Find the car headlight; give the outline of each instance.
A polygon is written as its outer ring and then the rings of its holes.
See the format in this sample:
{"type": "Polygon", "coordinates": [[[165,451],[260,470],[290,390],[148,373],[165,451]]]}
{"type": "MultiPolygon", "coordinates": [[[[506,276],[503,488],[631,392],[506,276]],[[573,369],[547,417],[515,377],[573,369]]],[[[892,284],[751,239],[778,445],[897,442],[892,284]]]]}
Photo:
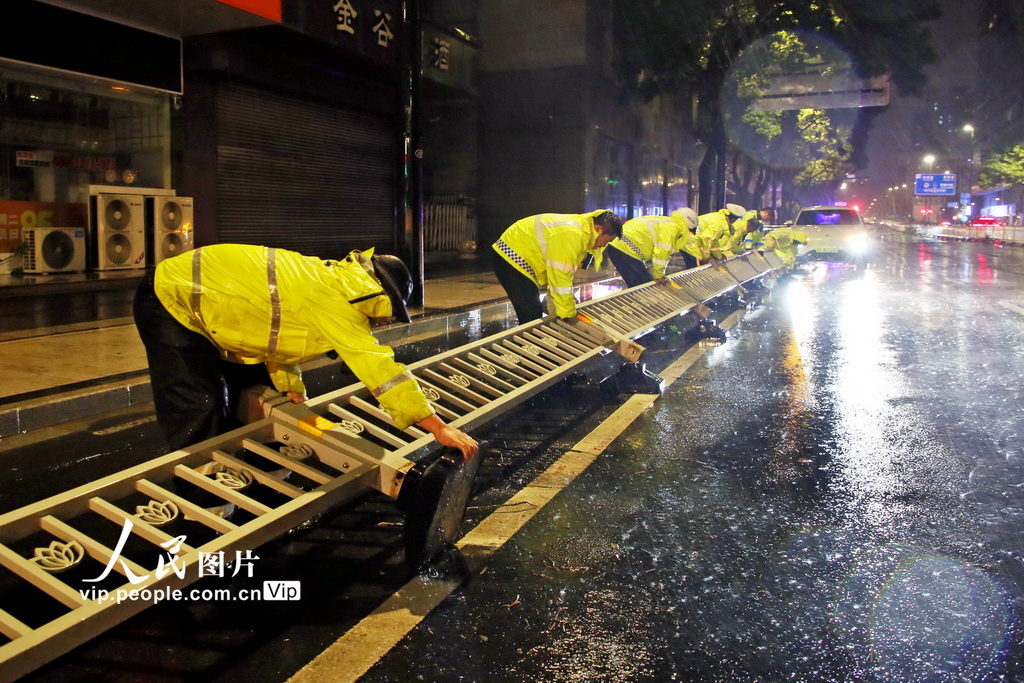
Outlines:
{"type": "Polygon", "coordinates": [[[868,248],[869,244],[868,234],[864,233],[854,235],[847,238],[847,247],[850,252],[857,253],[863,252],[868,248]]]}

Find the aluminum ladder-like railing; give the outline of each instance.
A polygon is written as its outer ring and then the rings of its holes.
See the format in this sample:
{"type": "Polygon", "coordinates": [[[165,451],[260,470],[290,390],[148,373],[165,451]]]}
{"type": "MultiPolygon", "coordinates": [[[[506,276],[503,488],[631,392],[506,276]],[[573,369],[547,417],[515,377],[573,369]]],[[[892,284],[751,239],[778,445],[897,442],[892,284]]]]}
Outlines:
{"type": "MultiPolygon", "coordinates": [[[[0,516],[0,573],[6,572],[2,586],[16,586],[0,595],[0,632],[9,640],[0,647],[0,680],[13,680],[146,608],[144,599],[117,599],[120,591],[175,590],[197,580],[199,562],[250,550],[324,512],[373,488],[396,498],[410,469],[439,447],[429,434],[414,426],[400,431],[360,383],[315,398],[300,406],[286,401],[270,408],[270,415],[244,427],[0,516]],[[238,507],[237,515],[227,520],[179,495],[176,479],[238,507]],[[109,568],[106,580],[86,584],[97,590],[82,592],[82,579],[98,577],[109,568]],[[254,455],[264,457],[259,467],[247,461],[254,455]]],[[[616,336],[630,340],[744,283],[781,268],[781,261],[771,254],[750,254],[672,275],[669,285],[651,283],[581,304],[578,309],[596,325],[548,319],[528,323],[407,366],[442,417],[460,429],[474,429],[549,386],[608,349],[616,336]]]]}

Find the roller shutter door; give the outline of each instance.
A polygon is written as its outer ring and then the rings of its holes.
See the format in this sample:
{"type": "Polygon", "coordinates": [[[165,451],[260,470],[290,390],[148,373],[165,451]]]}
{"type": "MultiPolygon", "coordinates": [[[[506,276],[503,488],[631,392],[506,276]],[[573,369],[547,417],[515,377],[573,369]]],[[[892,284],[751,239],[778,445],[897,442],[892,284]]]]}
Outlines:
{"type": "Polygon", "coordinates": [[[391,118],[333,107],[250,88],[226,86],[219,91],[217,103],[217,220],[219,241],[270,245],[324,257],[340,257],[352,249],[374,246],[392,252],[395,245],[395,134],[391,118]]]}

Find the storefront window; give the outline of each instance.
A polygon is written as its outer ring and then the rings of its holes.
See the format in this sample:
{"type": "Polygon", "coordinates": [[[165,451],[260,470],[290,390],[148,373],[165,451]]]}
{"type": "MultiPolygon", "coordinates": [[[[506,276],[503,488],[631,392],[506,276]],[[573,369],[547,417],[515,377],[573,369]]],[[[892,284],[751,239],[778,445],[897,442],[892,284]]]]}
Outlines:
{"type": "Polygon", "coordinates": [[[631,150],[628,144],[601,135],[596,142],[594,161],[592,165],[592,176],[586,186],[585,206],[588,212],[602,208],[610,209],[624,218],[629,218],[629,187],[631,150]]]}
{"type": "Polygon", "coordinates": [[[667,212],[670,213],[677,209],[690,206],[689,199],[689,175],[687,169],[681,166],[674,164],[669,164],[668,168],[666,185],[667,207],[667,212]]]}
{"type": "Polygon", "coordinates": [[[662,159],[645,154],[642,161],[640,184],[639,203],[637,210],[637,215],[665,215],[665,168],[666,162],[662,159]]]}
{"type": "Polygon", "coordinates": [[[169,97],[126,86],[98,84],[90,79],[22,71],[0,66],[0,252],[10,251],[20,240],[20,228],[84,226],[90,185],[125,187],[125,193],[137,188],[169,188],[170,170],[169,97]]]}

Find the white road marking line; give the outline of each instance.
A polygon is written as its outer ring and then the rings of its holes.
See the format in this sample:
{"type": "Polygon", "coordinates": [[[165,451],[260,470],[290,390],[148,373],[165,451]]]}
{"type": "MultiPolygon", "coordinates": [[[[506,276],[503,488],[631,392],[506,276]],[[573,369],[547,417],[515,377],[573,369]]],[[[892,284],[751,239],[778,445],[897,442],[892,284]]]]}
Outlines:
{"type": "MultiPolygon", "coordinates": [[[[456,544],[476,575],[489,557],[602,454],[607,447],[660,397],[656,394],[637,394],[632,396],[609,417],[524,488],[460,539],[456,544]]],[[[416,576],[289,679],[287,683],[318,683],[325,680],[343,683],[356,681],[394,647],[457,587],[454,583],[416,576]]],[[[667,388],[680,377],[711,347],[695,344],[661,373],[667,388]]],[[[743,311],[736,311],[720,325],[728,330],[741,319],[743,311]]]]}
{"type": "Polygon", "coordinates": [[[1000,305],[1021,315],[1024,315],[1024,308],[1021,307],[1009,302],[1005,301],[1000,301],[999,304],[1000,305]]]}
{"type": "Polygon", "coordinates": [[[152,415],[146,417],[134,420],[107,428],[91,431],[92,435],[102,436],[112,434],[155,421],[157,416],[152,415]]]}

